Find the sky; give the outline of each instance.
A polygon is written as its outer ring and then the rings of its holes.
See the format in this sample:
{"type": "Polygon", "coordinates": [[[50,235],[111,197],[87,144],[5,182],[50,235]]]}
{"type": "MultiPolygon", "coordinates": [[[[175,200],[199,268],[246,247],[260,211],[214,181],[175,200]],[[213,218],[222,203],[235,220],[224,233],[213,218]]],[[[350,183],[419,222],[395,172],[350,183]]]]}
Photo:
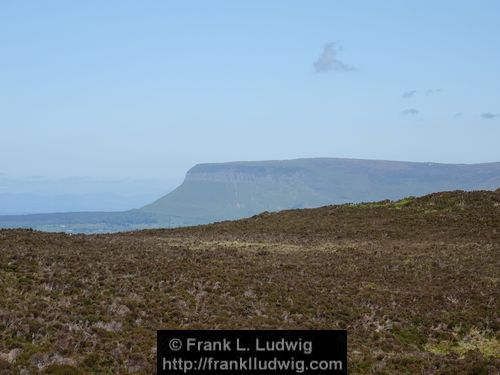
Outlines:
{"type": "Polygon", "coordinates": [[[42,176],[55,179],[82,175],[94,179],[161,179],[180,182],[188,169],[197,163],[311,157],[335,157],[464,163],[500,161],[500,2],[496,1],[181,1],[72,1],[4,0],[0,2],[0,173],[9,176],[42,176]]]}

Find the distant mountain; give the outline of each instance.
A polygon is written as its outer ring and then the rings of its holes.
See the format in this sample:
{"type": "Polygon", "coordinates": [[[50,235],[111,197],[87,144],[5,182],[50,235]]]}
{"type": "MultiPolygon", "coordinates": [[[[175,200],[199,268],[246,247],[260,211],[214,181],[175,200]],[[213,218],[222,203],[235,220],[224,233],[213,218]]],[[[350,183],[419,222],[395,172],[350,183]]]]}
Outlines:
{"type": "Polygon", "coordinates": [[[399,199],[408,196],[418,196],[438,191],[461,190],[493,190],[500,187],[500,163],[470,164],[443,164],[332,158],[313,158],[278,161],[246,162],[237,162],[197,165],[188,171],[184,182],[172,192],[138,211],[153,215],[159,222],[168,223],[195,224],[246,217],[264,211],[276,211],[291,208],[307,208],[340,203],[399,199]]]}
{"type": "Polygon", "coordinates": [[[139,209],[122,212],[110,212],[46,214],[17,216],[0,216],[0,227],[31,227],[49,231],[104,232],[159,227],[170,227],[202,224],[251,216],[264,211],[275,211],[293,208],[309,208],[349,202],[355,203],[388,199],[394,200],[409,196],[418,196],[439,191],[462,190],[494,190],[500,187],[500,163],[468,164],[447,164],[329,158],[313,158],[278,161],[242,162],[199,164],[189,170],[183,183],[175,190],[154,202],[139,209]]]}

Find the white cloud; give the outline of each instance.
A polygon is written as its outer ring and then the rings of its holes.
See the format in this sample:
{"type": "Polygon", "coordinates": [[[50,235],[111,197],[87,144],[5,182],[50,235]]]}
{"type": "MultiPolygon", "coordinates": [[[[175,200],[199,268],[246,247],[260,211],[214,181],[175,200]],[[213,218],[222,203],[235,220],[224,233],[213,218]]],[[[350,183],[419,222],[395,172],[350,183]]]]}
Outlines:
{"type": "Polygon", "coordinates": [[[337,55],[341,48],[337,43],[331,42],[325,45],[322,52],[318,58],[313,64],[315,72],[318,73],[323,73],[331,71],[342,72],[355,71],[356,68],[343,62],[339,60],[337,55]]]}

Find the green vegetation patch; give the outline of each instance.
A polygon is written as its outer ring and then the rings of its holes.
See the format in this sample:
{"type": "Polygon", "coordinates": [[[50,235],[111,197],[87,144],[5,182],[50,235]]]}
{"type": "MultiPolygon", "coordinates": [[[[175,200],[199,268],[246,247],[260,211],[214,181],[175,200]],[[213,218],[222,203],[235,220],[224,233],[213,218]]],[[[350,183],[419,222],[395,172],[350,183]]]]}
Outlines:
{"type": "Polygon", "coordinates": [[[434,343],[427,343],[424,347],[426,350],[434,354],[443,356],[455,353],[463,357],[468,351],[479,351],[483,356],[493,358],[500,358],[500,341],[495,337],[489,337],[484,333],[473,327],[468,335],[464,336],[461,340],[455,341],[451,341],[445,340],[434,343]]]}
{"type": "Polygon", "coordinates": [[[393,203],[393,206],[397,209],[399,209],[407,206],[411,204],[415,199],[415,197],[411,196],[410,196],[397,201],[393,203]]]}

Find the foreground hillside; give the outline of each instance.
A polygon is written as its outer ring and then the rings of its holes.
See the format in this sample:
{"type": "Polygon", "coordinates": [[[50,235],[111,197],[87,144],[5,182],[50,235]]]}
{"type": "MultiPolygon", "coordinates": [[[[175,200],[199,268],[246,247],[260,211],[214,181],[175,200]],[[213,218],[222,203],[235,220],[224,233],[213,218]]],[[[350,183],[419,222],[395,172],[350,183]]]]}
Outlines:
{"type": "Polygon", "coordinates": [[[25,230],[0,230],[0,374],[150,374],[155,372],[155,335],[158,328],[344,328],[348,330],[350,374],[496,374],[500,365],[500,277],[500,190],[493,192],[460,192],[438,193],[419,198],[263,214],[235,222],[225,222],[199,227],[90,236],[42,233],[25,230]]]}

